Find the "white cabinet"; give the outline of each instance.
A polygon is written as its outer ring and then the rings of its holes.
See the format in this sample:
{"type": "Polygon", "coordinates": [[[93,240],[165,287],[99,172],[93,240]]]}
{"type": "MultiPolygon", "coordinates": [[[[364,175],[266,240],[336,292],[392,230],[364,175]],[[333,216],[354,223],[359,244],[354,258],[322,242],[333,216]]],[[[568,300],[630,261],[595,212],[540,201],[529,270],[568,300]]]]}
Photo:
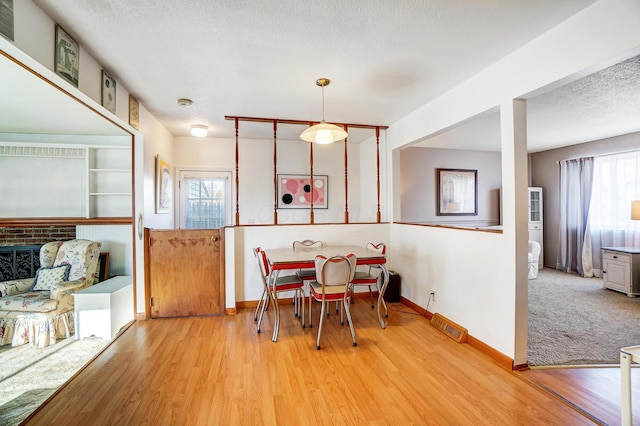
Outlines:
{"type": "Polygon", "coordinates": [[[131,276],[117,276],[104,281],[74,293],[75,333],[77,339],[93,336],[109,339],[115,337],[122,327],[134,319],[133,286],[133,280],[131,276]]]}
{"type": "Polygon", "coordinates": [[[538,264],[540,269],[542,269],[544,265],[543,233],[543,192],[541,187],[528,187],[528,239],[539,243],[541,247],[541,251],[538,264]]]}
{"type": "Polygon", "coordinates": [[[603,287],[625,293],[629,296],[635,296],[640,295],[640,249],[625,247],[602,247],[603,283],[603,287]]]}
{"type": "Polygon", "coordinates": [[[90,146],[88,150],[87,159],[88,181],[88,198],[86,218],[107,217],[130,217],[132,213],[132,160],[130,147],[110,146],[90,146]]]}

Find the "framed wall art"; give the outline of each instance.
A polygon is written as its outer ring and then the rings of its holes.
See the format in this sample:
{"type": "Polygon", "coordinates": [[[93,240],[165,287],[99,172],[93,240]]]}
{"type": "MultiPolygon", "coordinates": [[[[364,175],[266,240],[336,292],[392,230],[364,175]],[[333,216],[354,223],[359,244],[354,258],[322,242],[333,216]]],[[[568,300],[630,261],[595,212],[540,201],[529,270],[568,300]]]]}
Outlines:
{"type": "Polygon", "coordinates": [[[116,110],[116,80],[107,72],[103,68],[102,73],[102,104],[106,109],[115,114],[116,110]]]}
{"type": "Polygon", "coordinates": [[[171,168],[170,163],[161,156],[157,154],[156,159],[156,213],[159,214],[169,213],[171,206],[172,181],[171,174],[171,168]]]}
{"type": "Polygon", "coordinates": [[[310,175],[286,174],[277,175],[277,186],[278,208],[283,209],[309,209],[311,205],[311,200],[313,196],[313,205],[314,209],[328,209],[328,175],[313,175],[313,185],[310,184],[310,175]]]}
{"type": "Polygon", "coordinates": [[[437,188],[437,216],[473,216],[478,214],[477,197],[478,199],[477,170],[459,169],[448,169],[436,168],[437,188]]]}
{"type": "Polygon", "coordinates": [[[60,75],[75,86],[78,87],[79,65],[79,45],[61,26],[56,24],[55,29],[55,72],[60,75]]]}
{"type": "Polygon", "coordinates": [[[131,95],[129,97],[129,124],[137,130],[139,130],[139,104],[136,98],[131,95]]]}

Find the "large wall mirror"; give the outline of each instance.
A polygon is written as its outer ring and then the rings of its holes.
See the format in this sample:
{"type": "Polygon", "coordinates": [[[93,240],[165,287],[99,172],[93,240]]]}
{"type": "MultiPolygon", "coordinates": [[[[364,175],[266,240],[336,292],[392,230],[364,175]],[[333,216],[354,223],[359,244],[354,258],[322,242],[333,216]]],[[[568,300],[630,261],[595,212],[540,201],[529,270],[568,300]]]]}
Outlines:
{"type": "MultiPolygon", "coordinates": [[[[102,242],[101,251],[109,252],[109,275],[133,275],[134,263],[132,152],[133,135],[102,111],[101,107],[77,90],[65,90],[56,84],[57,76],[4,40],[0,40],[0,73],[4,82],[0,85],[0,213],[0,227],[5,228],[62,224],[76,226],[76,237],[102,242]]],[[[2,415],[9,413],[9,407],[18,406],[25,417],[110,341],[81,345],[73,336],[43,348],[28,344],[12,347],[11,343],[0,347],[0,363],[4,366],[0,375],[0,408],[2,415]],[[41,372],[50,369],[51,365],[59,365],[59,375],[50,376],[41,372]],[[45,364],[44,370],[28,373],[29,369],[45,364]],[[82,360],[71,367],[67,362],[72,357],[82,360]],[[18,379],[25,373],[28,379],[18,379]]]]}

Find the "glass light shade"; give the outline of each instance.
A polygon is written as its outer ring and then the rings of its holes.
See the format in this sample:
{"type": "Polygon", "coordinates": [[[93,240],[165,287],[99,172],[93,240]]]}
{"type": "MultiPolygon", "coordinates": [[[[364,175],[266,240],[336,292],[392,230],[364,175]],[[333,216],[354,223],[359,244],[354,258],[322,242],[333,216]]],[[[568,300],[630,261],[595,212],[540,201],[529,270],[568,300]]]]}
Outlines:
{"type": "Polygon", "coordinates": [[[327,123],[323,120],[318,124],[309,127],[302,132],[300,136],[301,139],[309,142],[313,142],[321,144],[330,144],[330,143],[345,139],[348,135],[345,130],[335,125],[327,123]]]}
{"type": "Polygon", "coordinates": [[[631,219],[634,220],[640,220],[640,200],[632,200],[631,207],[631,219]]]}
{"type": "Polygon", "coordinates": [[[192,136],[199,137],[206,137],[208,133],[208,129],[207,126],[201,125],[192,125],[191,128],[191,132],[192,136]]]}

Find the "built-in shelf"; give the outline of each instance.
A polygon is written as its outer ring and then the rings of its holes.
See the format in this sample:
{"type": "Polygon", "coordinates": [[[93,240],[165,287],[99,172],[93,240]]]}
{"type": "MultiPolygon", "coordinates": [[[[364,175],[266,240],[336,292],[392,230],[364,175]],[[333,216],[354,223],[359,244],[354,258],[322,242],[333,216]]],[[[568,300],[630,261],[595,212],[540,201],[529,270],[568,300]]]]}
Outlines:
{"type": "Polygon", "coordinates": [[[92,146],[88,148],[87,161],[88,176],[87,191],[88,198],[86,214],[87,218],[124,216],[132,213],[132,190],[131,151],[130,147],[104,146],[92,146]]]}

